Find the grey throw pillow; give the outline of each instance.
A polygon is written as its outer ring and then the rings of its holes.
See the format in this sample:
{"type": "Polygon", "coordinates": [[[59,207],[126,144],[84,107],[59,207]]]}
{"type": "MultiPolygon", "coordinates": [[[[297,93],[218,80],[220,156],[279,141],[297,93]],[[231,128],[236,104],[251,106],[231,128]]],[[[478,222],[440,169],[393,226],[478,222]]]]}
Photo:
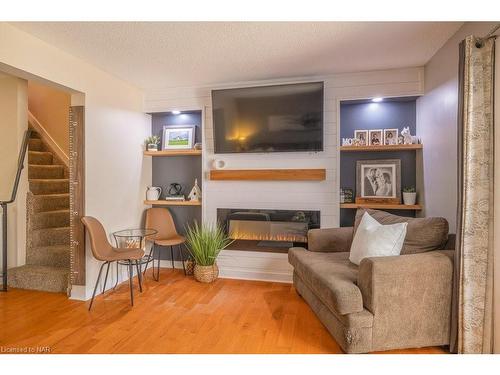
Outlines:
{"type": "Polygon", "coordinates": [[[449,226],[447,220],[439,217],[419,218],[412,218],[399,216],[383,211],[368,209],[358,209],[356,215],[354,226],[354,235],[364,213],[367,212],[380,223],[384,225],[408,222],[406,235],[401,254],[412,254],[441,249],[445,246],[448,236],[449,226]]]}

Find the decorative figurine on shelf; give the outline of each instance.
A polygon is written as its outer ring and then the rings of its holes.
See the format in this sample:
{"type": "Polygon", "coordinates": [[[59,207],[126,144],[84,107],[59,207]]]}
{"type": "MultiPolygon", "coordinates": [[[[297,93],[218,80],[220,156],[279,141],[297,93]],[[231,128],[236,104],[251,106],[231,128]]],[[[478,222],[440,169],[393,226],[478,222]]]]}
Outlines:
{"type": "Polygon", "coordinates": [[[197,179],[195,179],[195,183],[188,196],[188,199],[191,201],[200,201],[201,197],[201,190],[199,186],[198,187],[197,179]]]}
{"type": "Polygon", "coordinates": [[[173,201],[184,201],[185,199],[184,195],[182,193],[182,186],[178,183],[171,183],[168,190],[168,194],[165,198],[166,200],[173,201]]]}
{"type": "Polygon", "coordinates": [[[401,130],[401,135],[402,135],[404,139],[403,144],[418,144],[419,142],[418,138],[416,136],[412,136],[410,133],[410,131],[409,127],[404,127],[402,131],[401,130]]]}

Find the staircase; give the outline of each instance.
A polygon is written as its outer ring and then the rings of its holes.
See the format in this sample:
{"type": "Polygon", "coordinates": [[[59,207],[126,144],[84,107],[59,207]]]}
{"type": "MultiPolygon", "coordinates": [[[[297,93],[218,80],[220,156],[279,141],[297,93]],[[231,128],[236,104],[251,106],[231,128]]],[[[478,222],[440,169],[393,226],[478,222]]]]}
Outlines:
{"type": "Polygon", "coordinates": [[[37,133],[33,132],[29,141],[28,156],[28,169],[29,191],[27,197],[27,232],[26,265],[10,269],[8,273],[8,285],[13,288],[27,289],[54,292],[67,292],[69,283],[70,261],[70,231],[69,190],[68,170],[40,139],[37,133]]]}

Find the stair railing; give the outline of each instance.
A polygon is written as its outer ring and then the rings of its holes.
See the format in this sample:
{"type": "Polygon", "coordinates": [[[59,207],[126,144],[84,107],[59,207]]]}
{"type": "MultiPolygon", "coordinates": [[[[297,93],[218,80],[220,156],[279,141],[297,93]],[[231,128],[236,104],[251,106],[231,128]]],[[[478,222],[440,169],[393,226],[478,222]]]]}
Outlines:
{"type": "Polygon", "coordinates": [[[17,170],[13,188],[10,200],[6,201],[0,201],[0,205],[2,209],[2,288],[0,291],[7,291],[7,265],[8,259],[7,252],[8,254],[7,243],[7,222],[8,218],[7,213],[8,205],[14,202],[16,198],[20,179],[22,170],[24,169],[24,164],[26,152],[28,147],[29,139],[31,135],[32,130],[28,128],[25,132],[21,149],[19,153],[17,170]]]}

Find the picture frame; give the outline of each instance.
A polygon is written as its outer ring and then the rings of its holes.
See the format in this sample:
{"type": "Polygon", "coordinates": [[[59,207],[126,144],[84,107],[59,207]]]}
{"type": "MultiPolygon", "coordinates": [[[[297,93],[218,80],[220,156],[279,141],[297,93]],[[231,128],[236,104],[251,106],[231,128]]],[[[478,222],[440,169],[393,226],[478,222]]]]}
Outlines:
{"type": "Polygon", "coordinates": [[[165,150],[192,149],[193,149],[195,137],[196,127],[195,125],[166,125],[163,127],[162,138],[162,149],[165,150]]]}
{"type": "Polygon", "coordinates": [[[369,145],[374,146],[378,146],[383,144],[383,129],[371,129],[373,130],[369,130],[369,145]]]}
{"type": "Polygon", "coordinates": [[[358,145],[360,146],[364,146],[368,145],[369,135],[369,134],[368,130],[355,130],[354,133],[354,138],[358,140],[358,145]]]}
{"type": "Polygon", "coordinates": [[[376,202],[397,204],[401,203],[401,159],[384,159],[382,160],[358,160],[356,163],[356,203],[376,202]]]}
{"type": "Polygon", "coordinates": [[[392,129],[384,129],[383,134],[384,145],[397,145],[398,143],[399,130],[396,128],[392,129]]]}

